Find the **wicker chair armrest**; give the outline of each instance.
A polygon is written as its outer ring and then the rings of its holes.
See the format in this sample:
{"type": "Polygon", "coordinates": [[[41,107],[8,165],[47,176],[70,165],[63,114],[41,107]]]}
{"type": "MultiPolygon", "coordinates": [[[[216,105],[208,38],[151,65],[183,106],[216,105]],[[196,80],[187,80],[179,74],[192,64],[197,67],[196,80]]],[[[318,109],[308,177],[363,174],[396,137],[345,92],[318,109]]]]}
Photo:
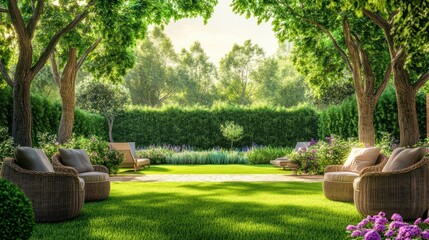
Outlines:
{"type": "Polygon", "coordinates": [[[109,171],[107,167],[102,165],[93,165],[94,170],[98,172],[101,172],[109,174],[109,171]]]}
{"type": "Polygon", "coordinates": [[[334,172],[343,171],[341,170],[343,166],[344,165],[330,165],[326,166],[324,171],[325,173],[330,172],[334,172]]]}
{"type": "Polygon", "coordinates": [[[79,176],[77,171],[74,168],[65,166],[54,166],[55,173],[56,172],[70,173],[77,177],[79,176]]]}

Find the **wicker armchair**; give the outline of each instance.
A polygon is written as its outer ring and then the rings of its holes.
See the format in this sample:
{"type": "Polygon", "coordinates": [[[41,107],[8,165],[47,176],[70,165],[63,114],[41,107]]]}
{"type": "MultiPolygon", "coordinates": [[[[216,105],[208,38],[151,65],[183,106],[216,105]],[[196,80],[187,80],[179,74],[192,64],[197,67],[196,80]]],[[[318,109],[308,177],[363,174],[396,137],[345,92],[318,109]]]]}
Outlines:
{"type": "Polygon", "coordinates": [[[365,172],[358,178],[354,181],[354,201],[358,212],[364,215],[373,215],[383,211],[389,216],[394,213],[399,213],[405,219],[415,219],[423,216],[428,207],[429,167],[429,159],[424,158],[415,164],[407,168],[396,171],[386,172],[382,172],[380,167],[373,167],[365,169],[365,172]]]}
{"type": "MultiPolygon", "coordinates": [[[[87,178],[83,177],[84,178],[85,182],[85,201],[97,201],[107,199],[110,193],[110,181],[109,179],[100,181],[96,179],[94,180],[96,181],[88,181],[87,178]]],[[[63,165],[61,159],[61,155],[57,152],[52,158],[52,163],[54,167],[58,167],[62,168],[65,167],[70,168],[76,171],[76,170],[70,167],[63,165]]],[[[108,175],[109,173],[108,169],[104,166],[100,165],[93,165],[95,172],[99,172],[104,173],[108,175]]],[[[79,177],[82,177],[81,174],[80,174],[76,172],[79,177]]],[[[90,177],[89,179],[94,179],[90,177]]]]}
{"type": "Polygon", "coordinates": [[[374,167],[382,169],[386,163],[388,159],[385,155],[379,154],[374,166],[365,168],[360,171],[359,174],[351,172],[343,172],[345,176],[341,176],[341,180],[335,179],[331,179],[333,180],[327,178],[326,173],[333,172],[342,172],[343,165],[330,165],[326,167],[324,172],[325,174],[325,178],[323,182],[323,190],[325,197],[331,200],[347,202],[353,202],[353,194],[354,190],[353,187],[353,183],[354,179],[360,176],[367,171],[368,168],[374,168],[374,167]]]}
{"type": "Polygon", "coordinates": [[[54,222],[66,220],[78,216],[81,212],[84,202],[84,182],[79,180],[77,172],[73,168],[63,167],[54,167],[55,172],[42,172],[26,170],[17,165],[14,159],[8,158],[4,160],[0,174],[2,178],[9,180],[19,187],[31,201],[35,216],[36,222],[54,222]]]}

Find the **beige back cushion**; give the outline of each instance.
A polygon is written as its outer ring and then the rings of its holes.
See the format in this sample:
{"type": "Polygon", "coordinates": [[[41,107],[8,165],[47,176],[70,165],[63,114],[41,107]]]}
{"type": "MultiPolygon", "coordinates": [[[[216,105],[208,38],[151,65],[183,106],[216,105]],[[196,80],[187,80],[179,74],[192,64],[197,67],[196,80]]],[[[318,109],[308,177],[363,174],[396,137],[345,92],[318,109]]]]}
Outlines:
{"type": "Polygon", "coordinates": [[[392,153],[382,171],[382,172],[386,172],[404,169],[413,165],[423,158],[426,152],[426,148],[396,148],[392,153]]]}
{"type": "Polygon", "coordinates": [[[17,147],[15,150],[15,157],[18,165],[25,169],[30,170],[44,172],[54,172],[54,171],[53,167],[45,153],[40,149],[36,149],[28,147],[17,147]]]}
{"type": "Polygon", "coordinates": [[[61,156],[62,162],[64,165],[75,168],[78,173],[89,172],[94,171],[94,169],[90,161],[89,157],[85,151],[80,149],[61,149],[60,147],[59,151],[61,156]]]}
{"type": "Polygon", "coordinates": [[[349,171],[359,173],[363,168],[367,167],[372,166],[376,163],[376,161],[380,152],[380,148],[353,148],[349,156],[344,164],[342,168],[343,171],[349,171]]]}

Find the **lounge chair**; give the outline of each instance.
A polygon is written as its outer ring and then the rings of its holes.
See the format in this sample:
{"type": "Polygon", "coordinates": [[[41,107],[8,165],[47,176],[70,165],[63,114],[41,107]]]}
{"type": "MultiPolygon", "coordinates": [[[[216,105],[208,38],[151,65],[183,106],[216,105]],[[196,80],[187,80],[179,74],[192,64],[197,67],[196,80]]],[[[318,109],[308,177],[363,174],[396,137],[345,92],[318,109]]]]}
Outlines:
{"type": "Polygon", "coordinates": [[[125,159],[121,166],[121,167],[126,168],[134,168],[134,171],[136,171],[142,167],[145,168],[146,166],[150,167],[150,159],[146,158],[137,158],[135,150],[135,143],[133,142],[118,142],[116,143],[110,143],[110,146],[114,149],[120,152],[124,155],[125,159]]]}

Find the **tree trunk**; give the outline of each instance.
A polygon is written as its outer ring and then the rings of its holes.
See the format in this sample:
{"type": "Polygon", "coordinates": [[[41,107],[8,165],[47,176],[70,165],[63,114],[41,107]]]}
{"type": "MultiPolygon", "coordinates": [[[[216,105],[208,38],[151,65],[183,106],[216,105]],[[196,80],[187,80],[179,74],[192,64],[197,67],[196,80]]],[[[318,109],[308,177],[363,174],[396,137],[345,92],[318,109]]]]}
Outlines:
{"type": "Polygon", "coordinates": [[[108,122],[109,134],[109,138],[110,142],[113,142],[113,137],[112,132],[113,128],[114,118],[110,119],[106,117],[106,118],[108,122]]]}
{"type": "Polygon", "coordinates": [[[68,60],[66,65],[64,68],[63,73],[59,82],[59,89],[62,102],[62,114],[59,127],[58,134],[58,142],[61,144],[67,142],[71,138],[73,129],[74,122],[75,102],[75,84],[77,69],[76,65],[77,63],[76,52],[76,48],[70,48],[68,55],[68,60]]]}
{"type": "Polygon", "coordinates": [[[420,138],[417,114],[416,107],[416,93],[414,87],[410,82],[408,73],[405,68],[406,54],[402,54],[395,60],[393,69],[394,77],[394,83],[396,92],[398,111],[398,120],[400,132],[400,146],[406,147],[408,146],[412,146],[418,142],[420,138]]]}
{"type": "Polygon", "coordinates": [[[30,96],[30,85],[31,77],[29,80],[29,76],[24,76],[20,81],[16,81],[13,90],[13,114],[12,133],[15,143],[21,146],[32,146],[32,135],[31,137],[32,121],[31,105],[30,96]]]}
{"type": "Polygon", "coordinates": [[[373,122],[374,120],[374,116],[375,106],[367,101],[365,96],[358,96],[358,94],[357,94],[358,116],[359,116],[358,121],[358,130],[359,142],[363,143],[366,146],[374,146],[375,144],[375,131],[373,122]]]}

